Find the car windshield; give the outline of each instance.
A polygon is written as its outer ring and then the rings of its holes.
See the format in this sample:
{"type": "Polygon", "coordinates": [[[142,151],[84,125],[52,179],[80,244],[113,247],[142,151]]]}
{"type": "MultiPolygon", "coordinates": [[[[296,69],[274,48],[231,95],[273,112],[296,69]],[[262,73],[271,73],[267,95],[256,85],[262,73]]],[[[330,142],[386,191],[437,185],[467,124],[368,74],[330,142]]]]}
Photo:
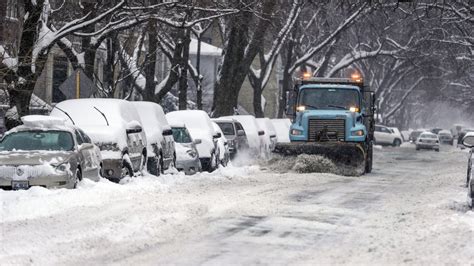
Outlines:
{"type": "Polygon", "coordinates": [[[305,88],[300,92],[299,99],[299,105],[307,107],[309,109],[343,109],[347,110],[353,107],[359,108],[359,95],[358,91],[352,89],[330,88],[305,88]]]}
{"type": "Polygon", "coordinates": [[[191,143],[192,141],[190,136],[186,128],[172,128],[173,136],[175,142],[180,143],[191,143]]]}
{"type": "Polygon", "coordinates": [[[74,146],[74,142],[71,133],[64,131],[20,131],[9,134],[4,137],[0,143],[0,151],[26,150],[29,151],[35,150],[56,151],[68,151],[73,150],[74,146]]]}
{"type": "Polygon", "coordinates": [[[423,134],[419,137],[421,138],[430,139],[436,139],[436,135],[428,134],[423,134]]]}
{"type": "Polygon", "coordinates": [[[228,123],[221,122],[217,123],[221,129],[223,131],[224,135],[235,135],[235,131],[234,128],[233,123],[228,123]]]}

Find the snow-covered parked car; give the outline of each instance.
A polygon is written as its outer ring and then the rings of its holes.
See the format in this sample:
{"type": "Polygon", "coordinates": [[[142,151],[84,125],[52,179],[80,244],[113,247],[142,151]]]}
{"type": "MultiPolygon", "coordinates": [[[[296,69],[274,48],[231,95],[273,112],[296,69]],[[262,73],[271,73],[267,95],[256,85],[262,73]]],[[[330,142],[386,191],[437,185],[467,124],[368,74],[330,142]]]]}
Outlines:
{"type": "Polygon", "coordinates": [[[426,131],[419,136],[415,143],[416,145],[416,150],[425,149],[431,149],[436,151],[439,152],[440,144],[439,138],[436,134],[426,131]]]}
{"type": "Polygon", "coordinates": [[[468,190],[468,203],[471,208],[474,206],[474,175],[472,169],[473,171],[474,163],[474,132],[469,132],[471,133],[468,133],[463,137],[462,144],[466,147],[471,149],[469,154],[467,172],[466,183],[468,190]]]}
{"type": "Polygon", "coordinates": [[[67,123],[70,123],[79,127],[90,136],[93,142],[100,148],[103,161],[103,176],[112,181],[117,182],[124,177],[128,176],[132,176],[143,169],[146,164],[147,157],[147,153],[146,149],[147,145],[146,136],[142,128],[140,118],[134,106],[128,101],[117,99],[112,99],[92,98],[90,99],[78,99],[68,100],[58,103],[51,112],[51,116],[67,119],[67,123]]]}
{"type": "Polygon", "coordinates": [[[169,125],[164,112],[161,106],[152,102],[136,101],[131,103],[135,106],[143,124],[143,128],[145,132],[147,140],[147,155],[148,159],[147,168],[150,173],[154,175],[158,175],[163,171],[168,169],[174,166],[176,161],[175,144],[173,137],[173,133],[169,125]]]}
{"type": "Polygon", "coordinates": [[[375,143],[378,145],[390,145],[395,146],[397,147],[401,145],[402,141],[401,136],[397,134],[396,134],[389,128],[385,126],[381,125],[375,125],[375,129],[374,133],[375,143]]]}
{"type": "Polygon", "coordinates": [[[186,126],[193,139],[200,139],[202,143],[197,144],[197,148],[203,171],[213,171],[217,168],[219,161],[219,148],[217,144],[217,140],[220,136],[214,129],[211,119],[206,112],[199,110],[182,110],[180,111],[174,111],[166,114],[166,117],[171,124],[182,123],[186,126]]]}
{"type": "Polygon", "coordinates": [[[254,116],[250,115],[235,115],[233,116],[226,116],[218,118],[220,119],[234,119],[239,122],[240,122],[244,129],[248,142],[250,155],[257,156],[262,156],[265,148],[265,142],[262,136],[264,135],[264,131],[260,129],[260,128],[254,116]]]}
{"type": "Polygon", "coordinates": [[[200,139],[193,139],[187,129],[183,123],[175,123],[171,125],[171,126],[175,143],[176,153],[176,167],[178,171],[183,171],[187,174],[194,174],[198,172],[202,171],[201,163],[199,159],[199,153],[195,145],[202,143],[200,139]]]}
{"type": "Polygon", "coordinates": [[[238,152],[243,150],[248,149],[248,141],[244,130],[240,122],[233,119],[229,119],[217,118],[218,119],[211,119],[218,124],[228,142],[229,148],[230,158],[233,159],[238,153],[238,152]]]}
{"type": "Polygon", "coordinates": [[[256,120],[259,125],[260,128],[264,130],[265,134],[264,134],[267,147],[268,151],[273,151],[275,148],[277,142],[277,138],[276,131],[272,123],[269,118],[257,118],[256,120]]]}
{"type": "Polygon", "coordinates": [[[225,136],[218,124],[214,122],[212,122],[215,131],[220,135],[218,139],[217,140],[217,144],[219,147],[219,160],[221,165],[226,166],[230,160],[230,155],[228,141],[225,136]]]}
{"type": "Polygon", "coordinates": [[[389,128],[392,132],[394,134],[403,142],[405,142],[406,141],[403,135],[400,130],[396,127],[389,127],[389,128]]]}
{"type": "Polygon", "coordinates": [[[281,118],[283,119],[271,119],[271,121],[275,129],[275,130],[277,137],[277,142],[280,143],[290,143],[289,134],[291,123],[290,119],[285,118],[281,118]]]}
{"type": "Polygon", "coordinates": [[[0,189],[26,189],[33,186],[64,188],[75,188],[78,182],[84,178],[88,178],[98,182],[100,177],[101,165],[101,156],[99,148],[91,142],[90,138],[78,127],[66,124],[64,119],[37,115],[22,117],[23,125],[14,128],[6,132],[0,142],[0,189]]]}

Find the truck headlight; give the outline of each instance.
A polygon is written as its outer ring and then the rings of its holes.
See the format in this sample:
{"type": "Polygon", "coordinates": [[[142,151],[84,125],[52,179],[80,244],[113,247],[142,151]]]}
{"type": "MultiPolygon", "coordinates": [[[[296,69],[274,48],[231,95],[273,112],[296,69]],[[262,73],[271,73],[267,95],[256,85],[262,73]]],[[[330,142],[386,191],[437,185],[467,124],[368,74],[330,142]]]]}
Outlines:
{"type": "Polygon", "coordinates": [[[295,129],[292,129],[291,131],[291,135],[303,135],[303,131],[295,129]]]}
{"type": "Polygon", "coordinates": [[[364,131],[362,130],[356,130],[358,131],[353,131],[351,132],[351,136],[364,136],[364,131]]]}

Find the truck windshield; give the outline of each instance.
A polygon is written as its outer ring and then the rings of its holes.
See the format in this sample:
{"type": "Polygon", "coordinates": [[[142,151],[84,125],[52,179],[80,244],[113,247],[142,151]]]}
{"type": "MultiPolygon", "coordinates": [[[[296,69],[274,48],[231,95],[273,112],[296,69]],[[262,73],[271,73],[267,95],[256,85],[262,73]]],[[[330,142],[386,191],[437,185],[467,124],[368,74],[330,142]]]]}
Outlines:
{"type": "Polygon", "coordinates": [[[359,108],[359,95],[358,91],[350,89],[330,88],[305,88],[300,92],[298,104],[300,106],[305,106],[309,109],[344,109],[348,110],[350,107],[354,107],[359,108]]]}

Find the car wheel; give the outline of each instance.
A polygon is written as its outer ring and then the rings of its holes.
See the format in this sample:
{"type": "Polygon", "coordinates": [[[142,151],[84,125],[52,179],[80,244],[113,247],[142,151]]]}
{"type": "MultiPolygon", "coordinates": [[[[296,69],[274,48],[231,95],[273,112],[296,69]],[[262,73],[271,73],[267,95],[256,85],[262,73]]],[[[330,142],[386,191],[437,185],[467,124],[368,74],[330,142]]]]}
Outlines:
{"type": "Polygon", "coordinates": [[[148,170],[152,175],[159,176],[161,172],[161,166],[159,162],[160,162],[160,155],[149,158],[147,165],[148,170]]]}
{"type": "Polygon", "coordinates": [[[81,171],[79,167],[77,167],[75,172],[74,183],[73,187],[74,189],[77,188],[78,183],[82,180],[82,175],[81,171]]]}
{"type": "Polygon", "coordinates": [[[401,144],[401,140],[399,139],[395,139],[393,142],[393,146],[395,147],[399,147],[401,144]]]}
{"type": "Polygon", "coordinates": [[[121,178],[127,177],[133,177],[133,170],[132,166],[129,161],[125,160],[123,160],[122,163],[122,167],[121,178]]]}
{"type": "Polygon", "coordinates": [[[437,152],[441,151],[439,149],[435,149],[436,153],[437,152]]]}

